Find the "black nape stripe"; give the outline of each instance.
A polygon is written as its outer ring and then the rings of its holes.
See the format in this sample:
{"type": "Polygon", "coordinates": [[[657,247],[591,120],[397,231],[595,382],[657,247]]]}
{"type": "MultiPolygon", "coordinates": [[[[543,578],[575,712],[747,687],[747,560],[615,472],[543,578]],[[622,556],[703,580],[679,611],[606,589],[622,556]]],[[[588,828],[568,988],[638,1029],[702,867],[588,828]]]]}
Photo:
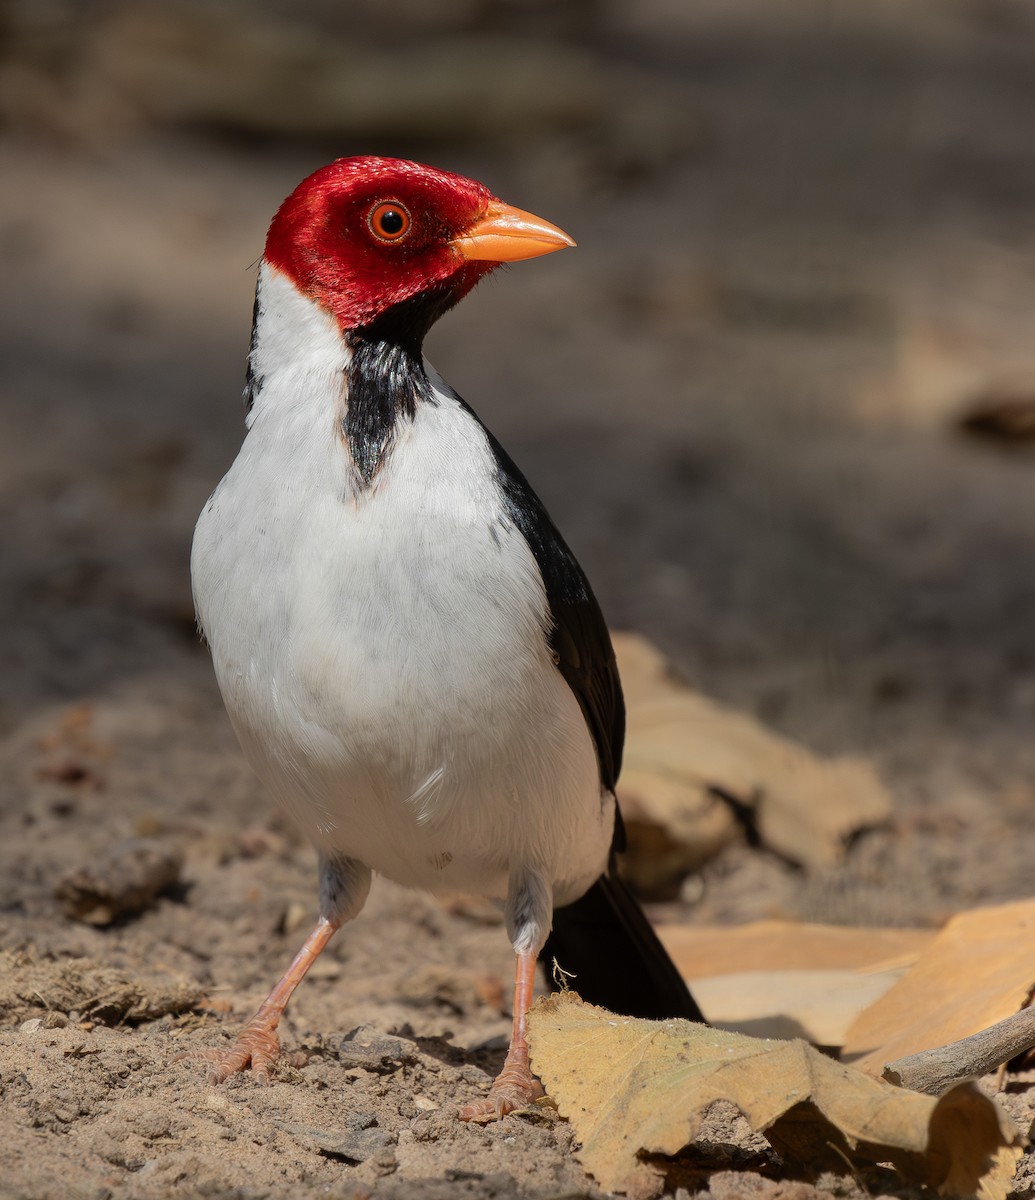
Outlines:
{"type": "Polygon", "coordinates": [[[434,394],[423,366],[422,344],[428,329],[456,300],[449,288],[423,294],[393,306],[375,321],[347,334],[346,340],[351,352],[346,372],[347,400],[342,430],[361,488],[369,487],[389,454],[400,419],[413,420],[419,403],[434,403],[434,394]]]}
{"type": "Polygon", "coordinates": [[[246,371],[246,378],[243,396],[246,415],[250,413],[253,407],[256,396],[263,384],[263,378],[255,373],[254,363],[258,334],[258,321],[260,313],[259,291],[257,287],[253,307],[252,324],[250,342],[246,371]]]}

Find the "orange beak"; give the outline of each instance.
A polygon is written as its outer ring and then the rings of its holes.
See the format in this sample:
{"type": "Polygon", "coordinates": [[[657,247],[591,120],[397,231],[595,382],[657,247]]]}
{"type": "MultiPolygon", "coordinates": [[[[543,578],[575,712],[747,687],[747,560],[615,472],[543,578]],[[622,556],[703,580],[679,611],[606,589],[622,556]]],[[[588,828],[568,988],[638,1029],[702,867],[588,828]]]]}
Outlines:
{"type": "Polygon", "coordinates": [[[575,247],[575,241],[556,226],[538,217],[494,199],[489,204],[484,214],[461,235],[453,239],[451,244],[465,260],[509,262],[544,255],[566,247],[575,247]]]}

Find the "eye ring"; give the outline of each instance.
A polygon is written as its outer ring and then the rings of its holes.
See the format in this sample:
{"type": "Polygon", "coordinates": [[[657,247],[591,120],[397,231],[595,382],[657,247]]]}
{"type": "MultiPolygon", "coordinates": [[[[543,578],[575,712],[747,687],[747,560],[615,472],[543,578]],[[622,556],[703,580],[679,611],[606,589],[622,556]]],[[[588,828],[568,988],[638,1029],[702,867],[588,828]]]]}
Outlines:
{"type": "Polygon", "coordinates": [[[388,200],[377,203],[370,211],[367,218],[369,227],[372,233],[379,241],[392,243],[402,240],[409,232],[412,222],[409,210],[400,201],[388,200]]]}

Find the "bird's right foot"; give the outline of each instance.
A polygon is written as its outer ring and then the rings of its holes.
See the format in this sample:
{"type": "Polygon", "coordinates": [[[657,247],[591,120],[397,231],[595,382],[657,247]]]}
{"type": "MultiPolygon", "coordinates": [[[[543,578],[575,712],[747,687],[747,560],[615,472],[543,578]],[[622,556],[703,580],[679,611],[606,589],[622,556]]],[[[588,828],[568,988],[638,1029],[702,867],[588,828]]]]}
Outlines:
{"type": "Polygon", "coordinates": [[[269,1085],[270,1073],[280,1055],[280,1043],[276,1031],[276,1023],[257,1015],[240,1032],[231,1046],[225,1049],[209,1048],[201,1052],[199,1056],[209,1064],[206,1079],[209,1084],[216,1085],[223,1083],[234,1074],[244,1071],[250,1066],[254,1078],[262,1085],[269,1085]]]}

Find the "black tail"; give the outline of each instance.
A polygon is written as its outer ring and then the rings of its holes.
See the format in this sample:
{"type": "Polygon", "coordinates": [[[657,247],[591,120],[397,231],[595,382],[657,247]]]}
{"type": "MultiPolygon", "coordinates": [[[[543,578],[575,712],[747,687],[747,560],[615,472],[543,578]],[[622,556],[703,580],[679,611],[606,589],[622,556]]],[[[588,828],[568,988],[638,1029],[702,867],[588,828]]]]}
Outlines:
{"type": "Polygon", "coordinates": [[[572,976],[571,986],[584,1000],[624,1015],[652,1019],[684,1018],[703,1023],[704,1018],[676,968],[628,887],[612,872],[601,877],[579,901],[554,911],[552,932],[539,956],[550,986],[557,987],[552,977],[552,960],[572,976]]]}

